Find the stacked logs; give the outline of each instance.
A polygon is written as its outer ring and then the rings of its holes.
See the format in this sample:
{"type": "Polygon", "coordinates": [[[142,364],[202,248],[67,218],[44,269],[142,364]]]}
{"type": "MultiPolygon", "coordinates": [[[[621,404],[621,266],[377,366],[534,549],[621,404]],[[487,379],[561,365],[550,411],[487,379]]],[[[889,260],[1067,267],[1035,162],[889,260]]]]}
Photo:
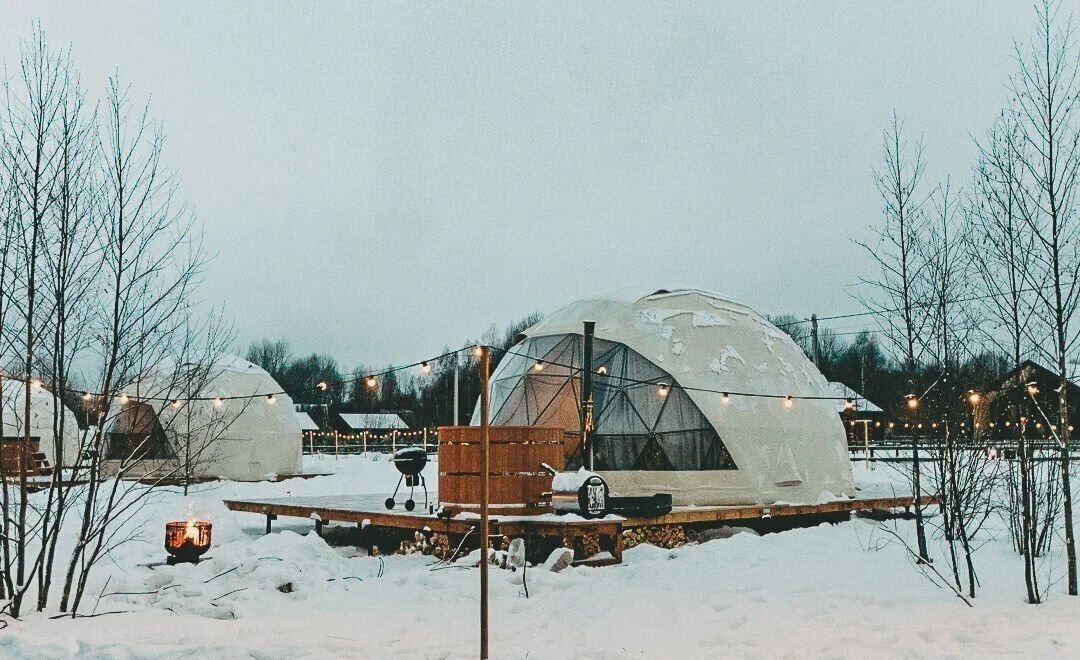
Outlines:
{"type": "Polygon", "coordinates": [[[402,540],[396,553],[405,555],[412,554],[419,554],[436,557],[440,559],[449,557],[453,551],[448,536],[444,534],[435,534],[416,531],[412,540],[402,540]]]}
{"type": "Polygon", "coordinates": [[[668,549],[678,547],[688,542],[686,531],[681,525],[672,525],[670,526],[649,526],[626,529],[622,532],[623,544],[625,550],[645,543],[668,549]]]}
{"type": "Polygon", "coordinates": [[[575,557],[582,558],[592,557],[601,551],[599,534],[593,533],[587,533],[580,536],[570,537],[563,537],[562,542],[563,547],[574,549],[575,557]]]}

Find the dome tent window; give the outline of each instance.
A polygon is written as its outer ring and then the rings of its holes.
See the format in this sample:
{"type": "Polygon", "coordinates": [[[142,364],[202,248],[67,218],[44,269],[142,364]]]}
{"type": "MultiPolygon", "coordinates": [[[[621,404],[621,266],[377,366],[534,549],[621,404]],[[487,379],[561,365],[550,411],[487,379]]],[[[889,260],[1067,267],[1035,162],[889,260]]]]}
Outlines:
{"type": "MultiPolygon", "coordinates": [[[[594,373],[602,364],[606,369],[594,377],[593,392],[595,428],[591,434],[594,450],[594,470],[661,471],[737,469],[719,435],[683,390],[667,387],[662,397],[657,389],[675,380],[670,375],[622,343],[596,340],[594,356],[594,373]]],[[[492,420],[495,425],[561,426],[571,431],[580,426],[579,404],[581,335],[556,335],[524,340],[501,364],[493,383],[492,420]],[[538,374],[531,366],[540,360],[549,366],[538,374]]],[[[580,465],[580,456],[567,458],[570,469],[580,465]]]]}

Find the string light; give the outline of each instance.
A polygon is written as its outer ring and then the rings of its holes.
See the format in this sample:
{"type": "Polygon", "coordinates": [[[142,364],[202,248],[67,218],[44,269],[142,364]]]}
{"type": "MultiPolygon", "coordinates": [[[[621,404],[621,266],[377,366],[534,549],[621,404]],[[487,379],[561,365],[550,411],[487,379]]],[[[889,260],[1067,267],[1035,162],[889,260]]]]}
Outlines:
{"type": "Polygon", "coordinates": [[[1032,382],[1027,384],[1027,391],[1029,395],[1033,396],[1037,395],[1039,391],[1038,387],[1036,383],[1032,382]]]}
{"type": "Polygon", "coordinates": [[[222,398],[218,397],[213,400],[213,406],[216,407],[220,407],[222,406],[224,402],[222,398]]]}
{"type": "Polygon", "coordinates": [[[31,382],[34,389],[41,389],[43,384],[41,380],[37,379],[31,382]]]}
{"type": "Polygon", "coordinates": [[[275,398],[274,394],[268,394],[267,397],[267,402],[271,404],[275,402],[275,398]]]}
{"type": "Polygon", "coordinates": [[[533,369],[538,372],[543,370],[545,366],[543,361],[541,360],[537,360],[533,366],[533,369]]]}
{"type": "Polygon", "coordinates": [[[81,397],[84,401],[89,401],[92,397],[92,395],[88,392],[84,392],[81,397]]]}
{"type": "Polygon", "coordinates": [[[849,398],[845,400],[844,409],[849,411],[854,409],[854,403],[851,398],[849,398]]]}
{"type": "Polygon", "coordinates": [[[321,391],[326,391],[328,388],[328,384],[324,381],[322,381],[318,383],[316,387],[321,391]]]}
{"type": "Polygon", "coordinates": [[[473,348],[473,352],[474,356],[478,357],[482,357],[483,350],[481,346],[476,344],[473,348]]]}
{"type": "Polygon", "coordinates": [[[915,394],[909,394],[905,396],[907,400],[906,402],[909,409],[915,410],[919,405],[919,401],[915,394]]]}
{"type": "Polygon", "coordinates": [[[180,407],[180,401],[175,399],[171,402],[171,406],[175,409],[180,407]]]}
{"type": "Polygon", "coordinates": [[[376,387],[377,383],[377,379],[373,376],[368,376],[365,380],[367,387],[372,388],[376,387]]]}
{"type": "Polygon", "coordinates": [[[727,392],[723,392],[721,395],[721,401],[724,403],[729,403],[730,401],[730,394],[727,392]]]}
{"type": "Polygon", "coordinates": [[[793,399],[792,395],[785,395],[784,405],[789,408],[793,406],[793,399]]]}
{"type": "Polygon", "coordinates": [[[660,397],[664,397],[668,396],[670,388],[667,384],[661,384],[659,387],[657,392],[660,397]]]}
{"type": "Polygon", "coordinates": [[[608,373],[608,369],[605,365],[601,365],[597,370],[596,373],[600,375],[605,375],[608,373]]]}
{"type": "Polygon", "coordinates": [[[130,400],[129,396],[126,394],[122,394],[119,399],[120,403],[126,405],[130,400]]]}
{"type": "Polygon", "coordinates": [[[421,363],[421,371],[425,374],[426,374],[430,373],[431,369],[431,367],[429,363],[425,361],[421,363]]]}
{"type": "Polygon", "coordinates": [[[977,404],[981,401],[981,397],[980,393],[973,390],[969,390],[968,399],[971,404],[977,404]]]}

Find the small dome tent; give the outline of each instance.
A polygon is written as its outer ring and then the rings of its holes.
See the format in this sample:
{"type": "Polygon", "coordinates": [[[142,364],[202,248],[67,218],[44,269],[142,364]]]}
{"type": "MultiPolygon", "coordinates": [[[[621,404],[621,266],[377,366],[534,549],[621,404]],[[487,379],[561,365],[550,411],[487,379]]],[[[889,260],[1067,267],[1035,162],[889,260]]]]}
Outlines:
{"type": "Polygon", "coordinates": [[[249,481],[296,474],[301,471],[302,436],[290,397],[280,393],[282,388],[266,370],[236,356],[223,356],[207,367],[197,366],[198,379],[205,383],[189,395],[172,365],[162,365],[151,376],[125,388],[119,409],[106,424],[106,463],[119,461],[137,454],[141,467],[128,473],[132,477],[175,475],[199,479],[214,478],[249,481]]]}
{"type": "MultiPolygon", "coordinates": [[[[39,449],[53,467],[67,467],[76,464],[80,450],[81,434],[75,414],[50,391],[39,384],[31,384],[31,410],[30,435],[39,439],[39,449]],[[62,436],[58,438],[56,430],[59,426],[59,414],[63,415],[62,436]]],[[[2,434],[3,438],[22,438],[25,434],[24,418],[25,414],[25,381],[4,378],[3,382],[2,395],[3,419],[2,434]]]]}
{"type": "MultiPolygon", "coordinates": [[[[628,299],[602,297],[571,303],[525,331],[522,340],[505,355],[491,377],[491,408],[492,424],[557,426],[578,432],[583,321],[594,321],[592,466],[607,480],[613,492],[625,495],[671,494],[676,505],[765,504],[783,502],[813,503],[855,494],[842,422],[831,399],[804,399],[796,397],[831,397],[828,382],[792,339],[747,306],[713,294],[695,290],[674,290],[628,299]],[[779,395],[775,399],[745,394],[779,395]]],[[[568,467],[582,464],[576,448],[568,458],[568,467]]]]}

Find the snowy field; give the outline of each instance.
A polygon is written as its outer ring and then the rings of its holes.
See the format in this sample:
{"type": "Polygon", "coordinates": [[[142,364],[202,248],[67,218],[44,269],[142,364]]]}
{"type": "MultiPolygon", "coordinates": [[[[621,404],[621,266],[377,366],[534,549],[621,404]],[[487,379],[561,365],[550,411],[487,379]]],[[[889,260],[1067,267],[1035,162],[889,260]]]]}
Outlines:
{"type": "MultiPolygon", "coordinates": [[[[499,569],[492,569],[492,655],[496,658],[769,658],[802,657],[867,658],[1080,657],[1080,600],[1063,596],[1063,561],[1050,558],[1052,588],[1047,605],[1025,605],[1021,559],[1013,554],[1003,531],[976,555],[983,588],[972,609],[928,581],[913,567],[904,548],[866,519],[760,536],[747,533],[669,551],[646,545],[626,551],[623,566],[528,572],[529,598],[499,569]]],[[[279,519],[271,536],[263,536],[261,516],[229,512],[220,504],[223,498],[389,492],[398,478],[387,460],[307,458],[308,470],[333,471],[334,475],[274,483],[223,483],[203,485],[189,498],[175,492],[161,493],[147,510],[145,538],[122,546],[102,565],[90,590],[86,612],[107,613],[92,618],[55,620],[34,613],[0,631],[0,658],[468,658],[477,655],[478,569],[460,567],[432,571],[433,558],[421,556],[368,557],[355,548],[328,546],[305,520],[279,519]],[[213,521],[214,546],[200,565],[146,567],[163,559],[162,532],[166,520],[186,518],[190,512],[213,521]]],[[[857,479],[888,480],[888,467],[867,475],[857,464],[857,479]]],[[[913,523],[900,521],[896,528],[913,542],[913,523]]],[[[932,551],[947,574],[939,545],[932,551]]]]}

